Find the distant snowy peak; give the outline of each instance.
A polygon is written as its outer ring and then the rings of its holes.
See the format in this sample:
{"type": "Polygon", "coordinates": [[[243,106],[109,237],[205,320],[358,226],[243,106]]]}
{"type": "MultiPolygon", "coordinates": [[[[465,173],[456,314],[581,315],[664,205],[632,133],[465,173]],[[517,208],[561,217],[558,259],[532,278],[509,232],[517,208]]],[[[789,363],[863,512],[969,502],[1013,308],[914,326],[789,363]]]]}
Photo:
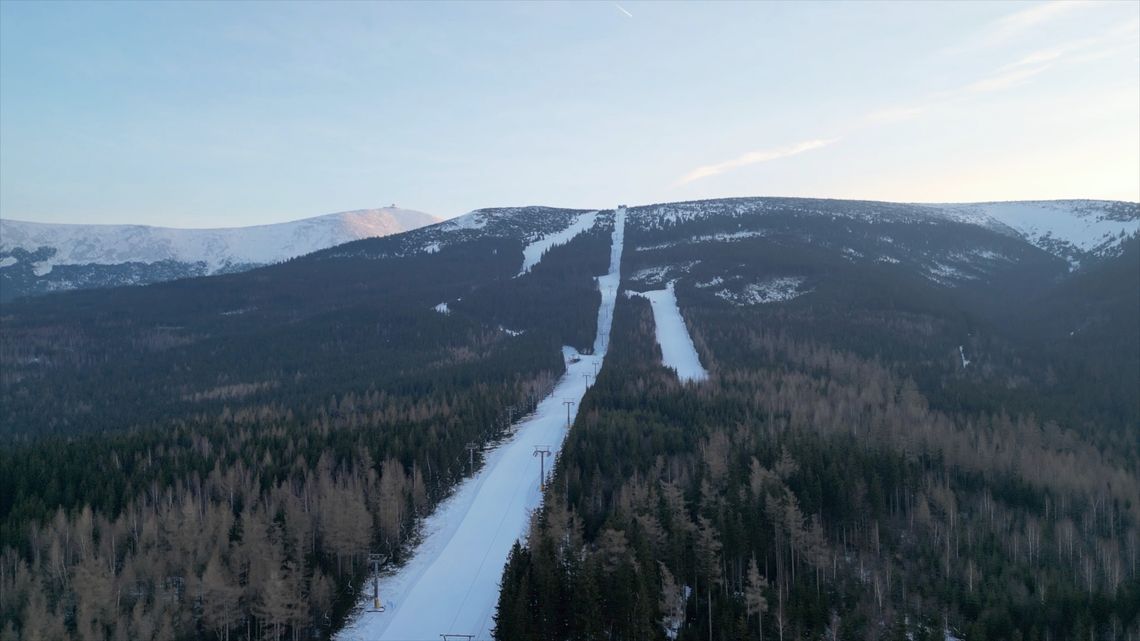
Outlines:
{"type": "Polygon", "coordinates": [[[1117,254],[1124,241],[1140,232],[1140,204],[1127,202],[1087,200],[1057,200],[1053,201],[1026,201],[929,205],[951,219],[985,226],[1019,236],[1038,247],[1067,260],[1076,267],[1084,256],[1109,256],[1117,254]]]}
{"type": "Polygon", "coordinates": [[[182,229],[129,225],[47,224],[0,219],[0,301],[63,290],[147,284],[183,278],[239,271],[282,261],[336,245],[360,239],[396,234],[439,222],[437,217],[415,211],[392,207],[336,213],[285,223],[238,228],[182,229]]]}
{"type": "Polygon", "coordinates": [[[281,261],[331,246],[363,238],[395,234],[438,222],[439,218],[419,212],[395,208],[383,208],[336,213],[291,222],[247,227],[207,229],[184,229],[129,225],[48,224],[0,219],[0,255],[14,265],[13,254],[18,248],[31,253],[46,247],[50,250],[37,255],[35,270],[37,275],[47,275],[55,265],[113,265],[127,263],[151,264],[166,261],[185,263],[205,263],[207,273],[215,273],[234,266],[267,264],[281,261]]]}

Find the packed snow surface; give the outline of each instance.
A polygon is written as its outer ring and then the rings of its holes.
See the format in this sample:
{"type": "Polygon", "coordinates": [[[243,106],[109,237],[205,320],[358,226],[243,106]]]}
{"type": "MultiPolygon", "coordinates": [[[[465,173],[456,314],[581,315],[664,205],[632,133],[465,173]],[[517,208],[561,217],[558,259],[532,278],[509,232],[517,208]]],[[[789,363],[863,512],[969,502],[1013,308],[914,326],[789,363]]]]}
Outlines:
{"type": "MultiPolygon", "coordinates": [[[[597,279],[602,294],[592,355],[580,355],[570,347],[564,348],[566,371],[551,394],[540,402],[536,412],[518,422],[513,437],[486,455],[484,467],[435,510],[425,523],[423,540],[408,563],[380,581],[380,590],[385,612],[364,611],[337,637],[343,641],[436,641],[444,634],[474,635],[475,639],[490,639],[502,570],[511,546],[526,533],[531,512],[540,506],[539,461],[534,455],[535,447],[547,446],[556,457],[567,431],[567,400],[574,402],[569,412],[572,419],[595,371],[602,363],[607,352],[620,271],[626,210],[616,211],[609,272],[597,279]]],[[[546,470],[549,474],[554,460],[546,460],[546,470]]]]}
{"type": "Polygon", "coordinates": [[[656,340],[661,349],[663,363],[666,367],[674,369],[682,382],[701,381],[708,378],[708,373],[701,364],[693,341],[679,309],[675,293],[674,282],[669,282],[665,289],[645,292],[631,292],[631,295],[643,297],[649,301],[654,315],[656,340]]]}
{"type": "Polygon", "coordinates": [[[593,227],[596,222],[598,211],[582,213],[566,228],[560,231],[546,235],[542,238],[530,243],[524,250],[524,261],[519,276],[527,273],[542,260],[545,253],[551,248],[568,243],[580,234],[593,227]]]}
{"type": "Polygon", "coordinates": [[[274,263],[354,240],[403,232],[437,222],[437,218],[421,212],[392,208],[343,212],[283,223],[247,227],[204,229],[185,229],[130,225],[55,224],[0,220],[0,254],[18,248],[33,251],[41,247],[55,248],[55,255],[35,264],[35,271],[39,276],[49,273],[55,265],[118,264],[132,262],[148,264],[167,260],[185,263],[205,262],[209,274],[233,265],[261,265],[274,263]]]}

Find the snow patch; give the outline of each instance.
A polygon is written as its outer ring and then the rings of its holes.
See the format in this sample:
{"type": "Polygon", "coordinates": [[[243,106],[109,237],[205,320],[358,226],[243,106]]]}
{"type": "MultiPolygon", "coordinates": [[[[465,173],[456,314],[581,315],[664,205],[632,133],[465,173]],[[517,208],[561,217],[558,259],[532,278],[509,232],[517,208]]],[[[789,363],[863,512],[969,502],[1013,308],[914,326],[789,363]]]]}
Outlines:
{"type": "Polygon", "coordinates": [[[17,263],[18,261],[15,257],[7,256],[0,259],[0,268],[8,267],[17,263]]]}
{"type": "Polygon", "coordinates": [[[651,284],[662,282],[668,275],[670,270],[670,266],[657,266],[639,270],[630,276],[630,279],[651,284]]]}
{"type": "Polygon", "coordinates": [[[926,277],[930,280],[939,284],[950,287],[956,286],[960,281],[976,280],[976,276],[967,273],[954,266],[935,261],[927,269],[926,277]]]}
{"type": "Polygon", "coordinates": [[[474,230],[481,229],[487,225],[488,217],[481,211],[478,210],[464,215],[459,216],[448,221],[444,224],[446,229],[453,230],[463,230],[461,229],[474,230]]]}
{"type": "Polygon", "coordinates": [[[447,316],[450,312],[449,306],[447,302],[443,302],[433,307],[434,311],[447,316]]]}
{"type": "Polygon", "coordinates": [[[723,284],[725,282],[723,278],[718,276],[707,281],[701,282],[696,283],[696,287],[701,288],[707,288],[716,287],[723,284]]]}
{"type": "Polygon", "coordinates": [[[656,285],[666,282],[672,275],[680,273],[688,273],[692,267],[701,262],[698,260],[672,265],[658,266],[642,269],[632,275],[629,279],[652,285],[656,285]]]}
{"type": "Polygon", "coordinates": [[[220,312],[220,316],[233,316],[245,314],[257,309],[256,305],[251,307],[247,307],[231,310],[220,312]]]}
{"type": "Polygon", "coordinates": [[[639,246],[635,249],[638,251],[649,251],[667,248],[688,243],[695,244],[709,242],[732,242],[750,238],[767,236],[767,232],[760,230],[753,230],[749,231],[742,231],[729,233],[725,232],[713,234],[696,236],[684,240],[667,242],[654,245],[639,246]]]}
{"type": "Polygon", "coordinates": [[[804,277],[775,277],[756,283],[747,284],[742,292],[735,292],[726,288],[716,292],[715,295],[735,305],[741,306],[781,302],[791,300],[807,293],[802,287],[805,281],[804,277]]]}
{"type": "Polygon", "coordinates": [[[963,370],[969,365],[971,361],[965,357],[964,352],[964,347],[960,344],[959,349],[963,370]]]}
{"type": "Polygon", "coordinates": [[[654,315],[656,340],[661,349],[663,365],[676,371],[678,378],[683,382],[700,381],[708,379],[708,373],[701,364],[693,341],[679,309],[675,293],[674,282],[670,281],[664,290],[644,292],[627,292],[627,296],[636,296],[648,299],[654,315]]]}

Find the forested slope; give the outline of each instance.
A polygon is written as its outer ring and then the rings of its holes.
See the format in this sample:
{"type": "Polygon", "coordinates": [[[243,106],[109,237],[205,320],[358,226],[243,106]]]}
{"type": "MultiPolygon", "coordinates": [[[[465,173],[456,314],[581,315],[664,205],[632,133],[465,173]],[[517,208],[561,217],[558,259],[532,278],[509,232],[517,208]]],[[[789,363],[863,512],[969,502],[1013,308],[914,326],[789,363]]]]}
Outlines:
{"type": "Polygon", "coordinates": [[[872,220],[810,225],[788,214],[759,218],[712,216],[665,226],[651,220],[629,238],[641,247],[626,263],[627,287],[638,289],[674,279],[680,306],[710,379],[685,386],[660,363],[649,306],[639,298],[621,298],[615,320],[613,352],[568,438],[543,510],[504,571],[497,635],[501,639],[759,639],[763,638],[918,639],[1120,639],[1140,635],[1138,432],[1140,393],[1135,315],[1140,279],[1134,240],[1120,255],[1072,276],[1053,256],[948,220],[924,230],[872,220]],[[978,277],[945,279],[920,265],[971,248],[1017,259],[985,262],[978,277]],[[765,300],[718,295],[719,289],[795,278],[795,290],[765,300]],[[878,261],[862,238],[913,252],[878,261]]]}
{"type": "Polygon", "coordinates": [[[379,259],[366,251],[388,239],[353,244],[351,255],[320,255],[253,272],[139,288],[73,293],[4,306],[3,446],[0,450],[0,629],[23,638],[325,638],[343,622],[365,577],[367,552],[383,552],[398,564],[423,517],[469,472],[467,442],[490,443],[546,393],[563,368],[561,345],[590,345],[599,295],[592,277],[609,262],[608,222],[549,252],[531,272],[516,279],[526,239],[561,222],[523,219],[511,228],[534,231],[512,236],[466,238],[433,252],[379,259]],[[449,314],[433,308],[450,299],[449,314]]]}

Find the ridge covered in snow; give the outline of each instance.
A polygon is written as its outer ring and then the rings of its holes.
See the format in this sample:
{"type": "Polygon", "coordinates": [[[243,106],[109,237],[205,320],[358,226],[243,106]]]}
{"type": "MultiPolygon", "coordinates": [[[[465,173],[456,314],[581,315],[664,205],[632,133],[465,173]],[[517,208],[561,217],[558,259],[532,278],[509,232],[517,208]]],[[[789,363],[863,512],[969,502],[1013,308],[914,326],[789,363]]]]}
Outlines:
{"type": "MultiPolygon", "coordinates": [[[[0,219],[0,258],[13,259],[14,250],[21,249],[31,252],[46,247],[55,250],[34,263],[36,275],[47,275],[56,265],[106,265],[171,261],[186,263],[205,263],[205,273],[216,273],[232,266],[270,264],[357,239],[395,234],[438,222],[438,218],[421,212],[390,207],[337,213],[289,222],[245,227],[204,229],[187,229],[132,225],[51,224],[0,219]]],[[[20,261],[8,260],[10,265],[20,261]]]]}
{"type": "Polygon", "coordinates": [[[185,278],[237,272],[279,262],[354,240],[396,234],[438,222],[439,218],[419,212],[392,207],[336,213],[284,223],[235,228],[187,229],[129,225],[49,224],[0,219],[0,300],[71,290],[149,284],[185,278]]]}
{"type": "MultiPolygon", "coordinates": [[[[737,198],[654,204],[631,209],[631,223],[636,228],[648,231],[666,230],[697,221],[713,218],[742,220],[751,217],[776,214],[830,218],[838,223],[848,220],[866,223],[905,223],[926,224],[949,222],[975,225],[1017,237],[1076,266],[1085,258],[1116,255],[1125,240],[1140,234],[1140,204],[1120,201],[1082,200],[1023,201],[979,203],[915,204],[867,201],[797,198],[737,198]]],[[[760,231],[734,231],[716,235],[695,237],[692,242],[735,239],[744,234],[763,235],[760,231]]],[[[659,249],[677,243],[672,242],[646,246],[638,249],[659,249]]]]}
{"type": "Polygon", "coordinates": [[[1036,246],[1069,261],[1074,267],[1079,265],[1082,255],[1114,255],[1124,240],[1140,232],[1140,207],[1135,203],[1089,200],[1058,200],[1054,201],[1024,201],[929,205],[943,214],[962,222],[977,224],[1016,234],[1036,246]]]}

